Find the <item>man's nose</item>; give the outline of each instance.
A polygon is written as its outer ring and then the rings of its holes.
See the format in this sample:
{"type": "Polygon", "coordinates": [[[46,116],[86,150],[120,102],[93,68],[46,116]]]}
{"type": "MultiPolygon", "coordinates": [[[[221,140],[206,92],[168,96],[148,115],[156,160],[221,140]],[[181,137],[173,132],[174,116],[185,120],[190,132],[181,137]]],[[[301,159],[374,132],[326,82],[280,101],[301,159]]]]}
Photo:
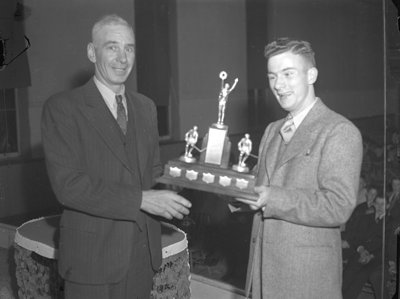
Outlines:
{"type": "Polygon", "coordinates": [[[118,53],[118,57],[117,57],[119,61],[125,63],[127,60],[127,55],[125,51],[124,50],[120,50],[118,53]]]}
{"type": "Polygon", "coordinates": [[[274,87],[276,88],[274,89],[279,89],[285,86],[286,83],[283,77],[281,76],[277,76],[274,87]]]}

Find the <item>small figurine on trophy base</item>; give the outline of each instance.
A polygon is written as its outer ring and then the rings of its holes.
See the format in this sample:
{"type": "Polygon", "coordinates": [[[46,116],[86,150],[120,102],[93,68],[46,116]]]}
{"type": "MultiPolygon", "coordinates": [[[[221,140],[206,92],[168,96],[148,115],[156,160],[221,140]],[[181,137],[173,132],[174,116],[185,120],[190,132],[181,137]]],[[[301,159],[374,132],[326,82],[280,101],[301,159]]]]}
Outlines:
{"type": "Polygon", "coordinates": [[[249,168],[246,164],[245,162],[251,154],[252,148],[252,142],[250,139],[250,135],[246,133],[244,137],[239,141],[238,146],[238,147],[240,154],[238,161],[238,163],[239,164],[233,165],[232,169],[238,172],[242,172],[246,173],[249,172],[249,168]]]}
{"type": "Polygon", "coordinates": [[[185,147],[185,153],[184,155],[180,157],[180,160],[185,162],[188,163],[194,163],[197,161],[195,157],[194,158],[192,153],[193,149],[197,149],[196,144],[198,140],[198,128],[199,127],[195,126],[193,128],[188,131],[185,135],[186,146],[185,147]]]}

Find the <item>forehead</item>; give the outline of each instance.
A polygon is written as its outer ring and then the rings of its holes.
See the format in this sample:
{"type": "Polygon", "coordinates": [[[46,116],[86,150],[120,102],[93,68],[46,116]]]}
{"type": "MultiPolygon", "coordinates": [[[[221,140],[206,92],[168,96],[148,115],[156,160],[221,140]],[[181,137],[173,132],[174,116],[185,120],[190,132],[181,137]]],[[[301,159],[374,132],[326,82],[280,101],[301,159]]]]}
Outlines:
{"type": "Polygon", "coordinates": [[[104,43],[107,42],[121,42],[125,43],[134,44],[134,36],[133,32],[131,28],[125,25],[121,24],[107,24],[109,25],[105,25],[98,30],[94,36],[94,42],[104,43]]]}
{"type": "Polygon", "coordinates": [[[301,55],[295,54],[291,52],[285,52],[273,56],[269,58],[268,63],[268,72],[277,72],[282,71],[288,69],[300,69],[305,68],[307,64],[305,60],[301,55]]]}

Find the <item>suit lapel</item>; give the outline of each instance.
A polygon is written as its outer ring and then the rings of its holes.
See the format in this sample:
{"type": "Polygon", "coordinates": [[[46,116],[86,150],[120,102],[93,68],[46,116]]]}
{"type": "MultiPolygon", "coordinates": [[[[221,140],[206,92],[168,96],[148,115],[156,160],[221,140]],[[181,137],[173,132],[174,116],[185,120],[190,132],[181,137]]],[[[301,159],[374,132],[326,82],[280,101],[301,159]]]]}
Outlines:
{"type": "Polygon", "coordinates": [[[270,185],[270,178],[275,168],[277,162],[281,140],[278,129],[283,122],[283,121],[274,125],[270,130],[270,132],[265,132],[265,133],[261,142],[259,156],[258,171],[256,185],[270,185]]]}
{"type": "Polygon", "coordinates": [[[279,124],[276,128],[271,140],[270,140],[268,145],[266,145],[267,150],[265,153],[265,166],[269,174],[272,175],[279,161],[280,151],[281,153],[281,147],[284,146],[282,141],[282,137],[280,136],[279,131],[280,127],[282,126],[284,121],[283,121],[279,123],[279,124]]]}
{"type": "Polygon", "coordinates": [[[141,128],[144,126],[143,121],[143,110],[140,106],[139,101],[135,101],[132,95],[126,94],[127,103],[128,107],[129,114],[128,119],[128,141],[133,143],[131,145],[135,152],[135,157],[136,161],[134,163],[138,166],[140,173],[140,178],[144,179],[143,178],[144,171],[146,163],[147,151],[145,143],[145,137],[142,132],[141,128]]]}
{"type": "Polygon", "coordinates": [[[307,151],[311,146],[315,137],[316,127],[315,123],[322,117],[326,109],[323,103],[318,99],[313,108],[309,112],[304,119],[301,124],[296,130],[295,134],[290,142],[283,151],[278,160],[277,167],[278,168],[293,158],[301,154],[307,154],[307,151]]]}
{"type": "Polygon", "coordinates": [[[83,113],[92,124],[108,147],[123,164],[131,171],[128,160],[119,128],[113,121],[113,117],[105,103],[100,93],[92,80],[90,80],[85,87],[84,104],[79,107],[83,113]]]}

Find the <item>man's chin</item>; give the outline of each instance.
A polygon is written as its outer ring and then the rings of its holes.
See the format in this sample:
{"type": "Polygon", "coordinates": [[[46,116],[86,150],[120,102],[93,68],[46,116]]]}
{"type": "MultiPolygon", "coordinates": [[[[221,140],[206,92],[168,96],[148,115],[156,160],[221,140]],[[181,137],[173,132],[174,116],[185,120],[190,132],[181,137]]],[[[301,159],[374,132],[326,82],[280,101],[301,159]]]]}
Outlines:
{"type": "Polygon", "coordinates": [[[114,78],[113,82],[116,84],[121,84],[125,83],[126,79],[127,81],[128,75],[124,74],[126,75],[120,76],[122,75],[116,76],[114,76],[114,78]]]}

